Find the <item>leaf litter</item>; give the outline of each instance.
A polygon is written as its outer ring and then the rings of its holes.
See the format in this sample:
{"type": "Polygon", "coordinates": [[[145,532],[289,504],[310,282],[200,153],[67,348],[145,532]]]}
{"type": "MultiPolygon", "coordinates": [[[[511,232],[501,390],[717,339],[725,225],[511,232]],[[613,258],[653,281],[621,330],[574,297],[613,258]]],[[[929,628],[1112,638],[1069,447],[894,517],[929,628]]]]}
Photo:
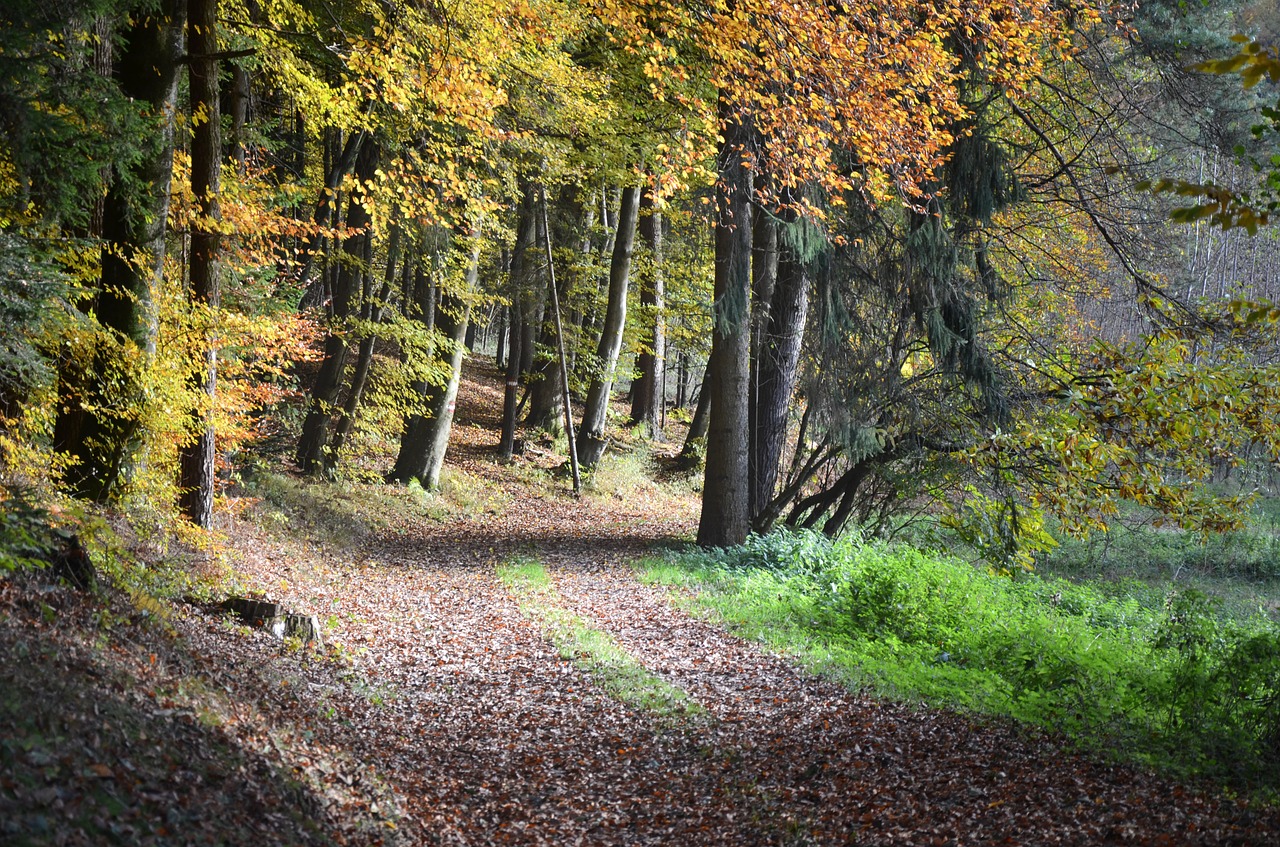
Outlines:
{"type": "Polygon", "coordinates": [[[1280,840],[1280,812],[1067,751],[1065,743],[1001,722],[869,698],[819,678],[681,609],[662,588],[641,584],[629,563],[656,544],[690,537],[697,502],[654,493],[573,500],[560,480],[544,481],[555,456],[537,450],[508,467],[493,461],[500,401],[495,370],[469,369],[460,398],[450,466],[504,494],[502,507],[401,522],[392,529],[321,549],[236,518],[227,533],[244,582],[326,622],[326,654],[279,642],[196,607],[178,604],[164,622],[142,618],[118,595],[106,609],[63,590],[0,582],[0,844],[213,844],[668,845],[1273,844],[1280,840]],[[498,563],[521,554],[541,560],[563,608],[608,636],[649,673],[686,694],[699,710],[677,721],[610,697],[584,665],[564,657],[498,576],[498,563]]]}

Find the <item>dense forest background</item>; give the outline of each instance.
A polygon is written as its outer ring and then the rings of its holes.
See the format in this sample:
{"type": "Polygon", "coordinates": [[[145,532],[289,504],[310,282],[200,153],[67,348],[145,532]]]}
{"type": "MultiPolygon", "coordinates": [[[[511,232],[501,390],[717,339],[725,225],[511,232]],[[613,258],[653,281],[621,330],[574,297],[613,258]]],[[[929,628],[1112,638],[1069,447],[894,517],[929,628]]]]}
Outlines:
{"type": "Polygon", "coordinates": [[[938,513],[1001,567],[1028,565],[1044,544],[1045,516],[1072,534],[1105,528],[1127,502],[1194,533],[1234,529],[1277,456],[1273,321],[1276,243],[1260,193],[1275,144],[1265,63],[1276,17],[1272,4],[925,4],[882,15],[835,5],[764,6],[538,2],[509,7],[381,3],[18,3],[5,10],[0,175],[5,330],[0,375],[6,495],[44,503],[61,495],[210,527],[218,495],[250,456],[288,448],[301,473],[334,480],[371,475],[437,485],[462,356],[469,350],[493,355],[509,381],[499,456],[510,457],[520,427],[573,432],[572,464],[589,471],[606,451],[610,396],[627,390],[631,422],[658,440],[672,416],[692,416],[685,458],[707,468],[700,542],[723,546],[778,525],[891,534],[911,512],[938,513]],[[566,418],[564,396],[583,405],[566,418]]]}

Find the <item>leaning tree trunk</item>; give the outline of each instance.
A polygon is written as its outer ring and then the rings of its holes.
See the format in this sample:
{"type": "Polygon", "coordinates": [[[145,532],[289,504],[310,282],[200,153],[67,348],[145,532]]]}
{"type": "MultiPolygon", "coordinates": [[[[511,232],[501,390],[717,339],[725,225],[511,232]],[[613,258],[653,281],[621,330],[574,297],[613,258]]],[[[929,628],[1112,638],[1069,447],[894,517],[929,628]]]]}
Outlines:
{"type": "MultiPolygon", "coordinates": [[[[355,306],[357,287],[366,271],[362,266],[370,234],[368,228],[371,219],[361,196],[355,195],[349,202],[346,225],[356,233],[344,240],[343,251],[346,255],[336,274],[330,312],[330,329],[325,341],[323,358],[312,388],[296,456],[297,465],[307,475],[324,471],[323,455],[331,413],[340,390],[348,353],[345,325],[355,306]]],[[[361,147],[355,170],[359,183],[363,185],[374,178],[378,162],[378,149],[372,142],[361,147]]]]}
{"type": "Polygon", "coordinates": [[[794,236],[793,229],[802,225],[793,213],[787,212],[790,219],[783,231],[783,245],[768,313],[762,321],[764,329],[753,357],[753,382],[751,399],[750,510],[753,522],[764,514],[773,497],[787,432],[788,414],[797,379],[798,364],[809,304],[809,279],[804,258],[797,247],[789,242],[794,236]]]}
{"type": "Polygon", "coordinates": [[[153,292],[162,282],[171,183],[179,59],[182,53],[186,0],[164,0],[154,14],[136,14],[115,56],[114,71],[121,93],[137,105],[150,130],[136,136],[143,148],[133,161],[113,163],[110,184],[103,202],[101,270],[89,309],[105,332],[85,357],[60,361],[58,413],[54,431],[54,447],[71,458],[64,478],[71,493],[101,502],[115,494],[136,450],[143,403],[142,372],[155,351],[156,320],[153,292]]]}
{"type": "MultiPolygon", "coordinates": [[[[189,0],[187,41],[193,133],[191,144],[191,187],[200,214],[191,229],[189,262],[190,294],[193,306],[200,310],[216,309],[219,305],[220,285],[219,191],[222,152],[220,127],[221,123],[216,24],[217,0],[189,0]]],[[[203,316],[196,323],[207,326],[201,373],[195,377],[196,387],[205,400],[195,418],[199,431],[195,441],[180,450],[180,504],[183,514],[203,529],[212,526],[216,442],[212,416],[216,387],[216,352],[207,321],[212,316],[203,316]]]]}
{"type": "Polygon", "coordinates": [[[719,154],[716,193],[714,309],[712,348],[702,392],[709,392],[710,411],[703,496],[697,543],[707,547],[727,547],[743,543],[749,530],[748,475],[748,448],[749,310],[751,287],[752,222],[751,217],[752,176],[743,160],[751,135],[744,118],[732,114],[722,98],[719,117],[725,136],[719,154]]]}
{"type": "Polygon", "coordinates": [[[461,292],[442,289],[441,301],[436,314],[437,329],[448,338],[449,376],[445,385],[427,385],[422,397],[422,414],[411,417],[402,436],[400,452],[388,479],[405,483],[416,478],[428,491],[437,487],[449,439],[463,362],[467,349],[464,343],[468,328],[471,296],[477,286],[479,274],[479,237],[474,235],[474,243],[465,278],[465,290],[461,292]]]}
{"type": "Polygon", "coordinates": [[[600,461],[606,445],[604,431],[615,372],[622,345],[626,319],[626,306],[630,270],[638,217],[640,187],[628,187],[623,191],[610,268],[609,290],[604,325],[597,350],[600,372],[592,381],[586,399],[582,423],[575,439],[580,466],[590,469],[600,461]]]}
{"type": "Polygon", "coordinates": [[[645,347],[637,358],[636,368],[638,375],[633,387],[631,422],[643,425],[652,439],[662,441],[662,413],[665,402],[665,336],[663,256],[661,213],[655,208],[651,191],[646,191],[643,197],[639,224],[641,238],[649,246],[651,263],[640,298],[641,306],[650,322],[646,327],[645,347]]]}

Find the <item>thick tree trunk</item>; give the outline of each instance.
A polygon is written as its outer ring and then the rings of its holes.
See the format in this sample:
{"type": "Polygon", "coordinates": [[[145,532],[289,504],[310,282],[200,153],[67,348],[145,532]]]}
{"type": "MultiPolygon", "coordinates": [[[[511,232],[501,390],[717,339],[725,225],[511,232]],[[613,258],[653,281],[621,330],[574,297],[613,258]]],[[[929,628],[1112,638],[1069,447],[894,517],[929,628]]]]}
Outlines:
{"type": "Polygon", "coordinates": [[[638,355],[636,366],[638,375],[633,385],[631,417],[633,423],[644,425],[652,439],[662,441],[662,414],[665,404],[665,322],[664,307],[665,293],[663,269],[662,228],[662,214],[654,207],[652,194],[647,190],[643,197],[639,224],[641,239],[650,247],[651,267],[641,291],[640,303],[651,323],[646,327],[645,349],[638,355]]]}
{"type": "Polygon", "coordinates": [[[599,375],[592,380],[585,403],[583,420],[576,439],[579,464],[585,468],[592,468],[600,461],[606,445],[604,431],[612,388],[625,328],[630,270],[638,218],[640,187],[628,187],[622,192],[620,212],[610,267],[609,290],[604,325],[597,350],[599,375]]]}
{"type": "MultiPolygon", "coordinates": [[[[337,269],[330,309],[330,331],[325,340],[323,358],[312,388],[296,456],[297,465],[305,474],[320,473],[324,468],[323,455],[331,413],[340,390],[348,353],[344,324],[351,315],[356,304],[357,287],[367,271],[361,268],[367,251],[369,214],[359,197],[353,197],[349,203],[346,225],[356,231],[342,245],[347,257],[337,269]]],[[[374,178],[378,160],[377,146],[370,143],[362,146],[356,165],[356,173],[362,184],[374,178]]]]}
{"type": "Polygon", "coordinates": [[[145,147],[131,164],[115,163],[101,218],[103,240],[100,280],[90,307],[107,336],[95,343],[91,361],[62,361],[59,368],[59,410],[54,431],[54,446],[72,458],[64,478],[72,494],[101,501],[115,494],[132,458],[143,404],[142,371],[155,350],[156,319],[153,292],[162,280],[171,183],[179,58],[182,52],[186,0],[163,0],[155,14],[137,14],[114,57],[114,73],[122,93],[137,104],[152,130],[137,136],[145,147]]]}
{"type": "MultiPolygon", "coordinates": [[[[769,309],[762,319],[763,329],[758,345],[753,352],[751,401],[750,510],[753,522],[765,512],[774,494],[778,470],[786,440],[788,414],[796,383],[799,358],[809,303],[809,279],[805,263],[794,247],[783,244],[769,309]]],[[[791,226],[795,226],[794,214],[789,214],[791,226]]]]}
{"type": "Polygon", "coordinates": [[[469,323],[471,295],[478,283],[479,240],[476,236],[466,274],[465,290],[461,292],[443,290],[437,316],[437,327],[448,339],[449,378],[445,385],[428,385],[423,393],[421,405],[422,414],[411,417],[402,438],[399,455],[389,479],[405,483],[415,478],[428,490],[437,488],[449,438],[463,361],[467,352],[464,343],[469,323]]]}
{"type": "Polygon", "coordinates": [[[711,394],[704,488],[697,544],[708,547],[727,547],[743,543],[749,530],[748,408],[752,227],[752,180],[742,157],[750,141],[750,129],[721,102],[720,119],[725,138],[719,153],[715,242],[714,323],[712,346],[703,391],[711,394]]]}
{"type": "MultiPolygon", "coordinates": [[[[191,0],[188,4],[187,39],[191,109],[194,116],[191,149],[191,188],[199,209],[199,218],[191,229],[189,267],[191,302],[197,308],[215,309],[219,306],[220,286],[220,219],[219,196],[222,152],[217,51],[216,16],[217,0],[191,0]]],[[[196,376],[196,387],[208,401],[197,413],[198,434],[194,443],[184,446],[180,453],[180,506],[184,515],[198,526],[208,529],[212,524],[216,444],[212,415],[216,391],[216,353],[211,335],[206,334],[202,372],[196,376]]]]}

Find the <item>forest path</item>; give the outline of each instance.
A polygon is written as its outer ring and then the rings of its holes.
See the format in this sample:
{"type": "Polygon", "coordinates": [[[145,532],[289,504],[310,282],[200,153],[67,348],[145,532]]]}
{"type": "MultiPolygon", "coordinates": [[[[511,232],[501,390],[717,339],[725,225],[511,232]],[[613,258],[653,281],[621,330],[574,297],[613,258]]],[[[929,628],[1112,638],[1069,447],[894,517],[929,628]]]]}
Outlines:
{"type": "Polygon", "coordinates": [[[1093,763],[1003,724],[872,700],[798,670],[786,661],[681,610],[664,589],[641,584],[630,564],[655,543],[690,535],[695,511],[658,498],[570,498],[563,485],[530,489],[513,468],[492,462],[498,395],[494,374],[473,373],[463,387],[451,464],[512,494],[502,508],[444,522],[418,522],[378,545],[343,579],[314,587],[339,621],[338,638],[358,652],[357,665],[379,705],[350,711],[347,741],[365,761],[374,761],[401,797],[422,841],[446,844],[726,844],[1267,844],[1278,827],[1237,806],[1128,768],[1093,763]],[[550,578],[550,602],[615,643],[649,674],[684,692],[703,711],[679,715],[646,709],[610,694],[582,657],[563,650],[500,573],[513,560],[537,560],[550,578]]]}
{"type": "Polygon", "coordinates": [[[353,551],[321,551],[308,561],[291,561],[267,535],[243,548],[242,572],[266,591],[287,581],[287,599],[321,615],[349,665],[303,663],[296,703],[327,718],[312,722],[318,743],[374,768],[403,811],[399,843],[463,845],[668,845],[1273,844],[1280,819],[1128,768],[1094,763],[1002,723],[873,700],[808,673],[682,608],[666,589],[641,583],[632,564],[655,545],[692,537],[697,499],[656,492],[572,498],[567,480],[544,473],[559,458],[533,444],[511,465],[494,461],[501,385],[494,368],[471,367],[460,394],[448,467],[477,492],[473,513],[402,522],[353,551]],[[652,708],[613,688],[587,653],[605,641],[641,676],[676,693],[677,709],[652,708]],[[521,583],[512,563],[544,581],[521,583]],[[573,627],[590,632],[577,641],[565,634],[573,627]]]}

